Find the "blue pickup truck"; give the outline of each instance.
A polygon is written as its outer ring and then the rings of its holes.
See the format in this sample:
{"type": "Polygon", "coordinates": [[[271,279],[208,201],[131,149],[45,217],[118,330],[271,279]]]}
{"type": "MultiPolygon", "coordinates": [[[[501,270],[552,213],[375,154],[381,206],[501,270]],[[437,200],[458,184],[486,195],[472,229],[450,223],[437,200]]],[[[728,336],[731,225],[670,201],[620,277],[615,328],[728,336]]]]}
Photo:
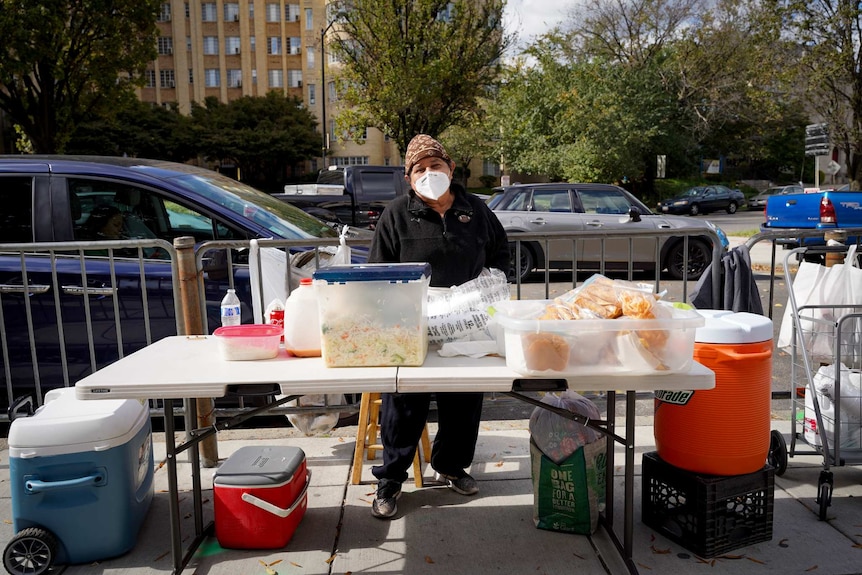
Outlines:
{"type": "MultiPolygon", "coordinates": [[[[765,221],[762,225],[762,230],[788,229],[825,232],[834,230],[862,228],[862,191],[851,191],[847,185],[841,188],[804,193],[796,193],[776,195],[769,198],[765,210],[765,221]]],[[[826,243],[823,236],[806,234],[805,236],[796,235],[779,239],[775,242],[790,249],[804,245],[817,245],[826,243]]],[[[854,231],[853,235],[848,234],[847,242],[854,243],[858,240],[854,231]]]]}

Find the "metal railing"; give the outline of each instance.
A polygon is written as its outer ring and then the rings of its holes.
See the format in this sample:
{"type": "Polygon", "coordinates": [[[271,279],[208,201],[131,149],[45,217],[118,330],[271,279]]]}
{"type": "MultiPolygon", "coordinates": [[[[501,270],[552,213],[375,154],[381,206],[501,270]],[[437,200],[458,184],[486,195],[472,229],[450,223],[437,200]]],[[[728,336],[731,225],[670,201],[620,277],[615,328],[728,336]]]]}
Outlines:
{"type": "MultiPolygon", "coordinates": [[[[0,285],[0,349],[2,353],[5,402],[8,407],[25,391],[33,395],[38,406],[49,388],[73,386],[78,379],[165,335],[154,324],[163,329],[170,320],[173,333],[185,333],[179,287],[176,249],[165,240],[144,240],[15,244],[0,245],[4,277],[14,277],[10,269],[21,267],[15,282],[0,285]],[[170,291],[170,306],[159,300],[161,316],[153,320],[153,293],[166,291],[170,291]],[[152,275],[153,261],[147,249],[165,250],[160,265],[165,275],[152,275]],[[82,345],[86,347],[87,366],[70,366],[68,359],[71,346],[80,358],[82,345]],[[136,309],[126,309],[117,294],[135,294],[136,309]],[[48,355],[54,367],[48,372],[39,366],[48,355]],[[111,340],[109,353],[97,343],[111,340]],[[96,251],[105,252],[101,258],[90,258],[96,251]],[[79,281],[74,284],[65,280],[73,276],[79,281]]],[[[224,291],[214,291],[213,285],[234,287],[238,278],[262,273],[262,269],[248,266],[248,253],[253,249],[273,248],[305,255],[292,255],[284,271],[285,294],[329,258],[328,252],[339,246],[338,238],[306,240],[209,241],[196,246],[195,257],[204,330],[209,334],[215,327],[210,321],[224,291]],[[220,283],[213,280],[215,268],[222,274],[220,283]]],[[[692,236],[709,236],[715,246],[711,260],[715,267],[722,257],[718,236],[699,228],[671,230],[589,231],[542,234],[512,233],[509,238],[517,255],[527,241],[545,246],[545,255],[551,242],[571,241],[574,255],[580,242],[599,241],[598,266],[592,265],[590,271],[611,273],[608,264],[614,263],[603,256],[608,241],[621,240],[628,243],[628,261],[612,274],[643,280],[644,262],[634,261],[635,246],[651,240],[655,245],[650,280],[659,291],[662,285],[661,242],[670,236],[681,237],[686,244],[692,236]]],[[[326,407],[279,407],[272,411],[278,414],[330,411],[357,413],[359,397],[345,405],[326,407]]],[[[249,408],[241,395],[233,406],[217,406],[215,416],[229,416],[249,408]]],[[[583,279],[584,263],[573,258],[570,267],[572,289],[583,279]]],[[[549,300],[551,279],[549,260],[536,266],[544,271],[544,297],[549,300]]],[[[367,247],[371,240],[350,238],[346,241],[351,248],[367,247]]],[[[519,277],[512,285],[513,298],[522,299],[523,286],[519,277]]],[[[163,416],[160,401],[151,401],[151,414],[163,416]]],[[[687,297],[689,281],[683,281],[683,298],[687,297]]],[[[265,307],[262,291],[255,300],[265,307]]],[[[713,273],[716,288],[722,278],[713,273]]],[[[0,422],[9,418],[2,412],[0,422]]]]}

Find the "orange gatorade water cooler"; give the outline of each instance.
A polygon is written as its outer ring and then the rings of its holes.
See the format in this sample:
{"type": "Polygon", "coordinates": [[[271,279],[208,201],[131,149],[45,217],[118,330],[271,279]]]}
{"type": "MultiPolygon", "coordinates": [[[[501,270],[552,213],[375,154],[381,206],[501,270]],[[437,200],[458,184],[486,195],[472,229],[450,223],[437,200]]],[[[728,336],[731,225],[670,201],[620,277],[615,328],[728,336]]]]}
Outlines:
{"type": "Polygon", "coordinates": [[[656,391],[654,430],[657,453],[661,459],[674,466],[693,472],[712,475],[742,475],[761,470],[766,463],[770,444],[770,412],[773,336],[773,325],[770,319],[756,314],[718,310],[698,310],[706,319],[706,325],[696,330],[693,358],[715,373],[715,388],[710,390],[686,391],[656,391]]]}

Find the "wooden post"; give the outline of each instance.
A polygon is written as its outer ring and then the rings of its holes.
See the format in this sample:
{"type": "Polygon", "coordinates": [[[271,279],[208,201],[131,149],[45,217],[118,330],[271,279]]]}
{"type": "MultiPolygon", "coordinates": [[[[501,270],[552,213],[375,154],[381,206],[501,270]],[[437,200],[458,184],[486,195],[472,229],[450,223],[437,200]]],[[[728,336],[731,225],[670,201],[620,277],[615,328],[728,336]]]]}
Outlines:
{"type": "MultiPolygon", "coordinates": [[[[828,246],[831,239],[842,244],[846,243],[846,232],[843,230],[831,230],[824,233],[824,238],[828,246]]],[[[826,267],[831,267],[834,265],[843,263],[845,256],[843,252],[825,253],[825,263],[826,267]]]]}
{"type": "MultiPolygon", "coordinates": [[[[194,238],[190,236],[175,238],[173,244],[177,251],[180,293],[186,333],[178,335],[204,335],[203,321],[201,313],[200,289],[199,285],[202,280],[201,273],[196,269],[194,248],[195,242],[194,238]]],[[[201,465],[206,468],[217,467],[218,460],[217,434],[213,434],[201,441],[200,446],[201,465]]],[[[214,398],[197,398],[197,424],[198,428],[212,427],[215,423],[214,398]]]]}

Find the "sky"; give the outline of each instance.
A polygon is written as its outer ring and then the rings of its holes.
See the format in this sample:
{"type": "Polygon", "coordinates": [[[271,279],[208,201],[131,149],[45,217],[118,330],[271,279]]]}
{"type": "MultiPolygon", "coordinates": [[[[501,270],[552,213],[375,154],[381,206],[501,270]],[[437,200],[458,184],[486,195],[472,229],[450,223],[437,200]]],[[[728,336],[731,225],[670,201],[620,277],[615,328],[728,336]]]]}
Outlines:
{"type": "Polygon", "coordinates": [[[508,0],[504,15],[504,20],[507,31],[517,32],[519,46],[529,44],[535,37],[548,31],[563,20],[567,12],[571,2],[555,0],[508,0]]]}

